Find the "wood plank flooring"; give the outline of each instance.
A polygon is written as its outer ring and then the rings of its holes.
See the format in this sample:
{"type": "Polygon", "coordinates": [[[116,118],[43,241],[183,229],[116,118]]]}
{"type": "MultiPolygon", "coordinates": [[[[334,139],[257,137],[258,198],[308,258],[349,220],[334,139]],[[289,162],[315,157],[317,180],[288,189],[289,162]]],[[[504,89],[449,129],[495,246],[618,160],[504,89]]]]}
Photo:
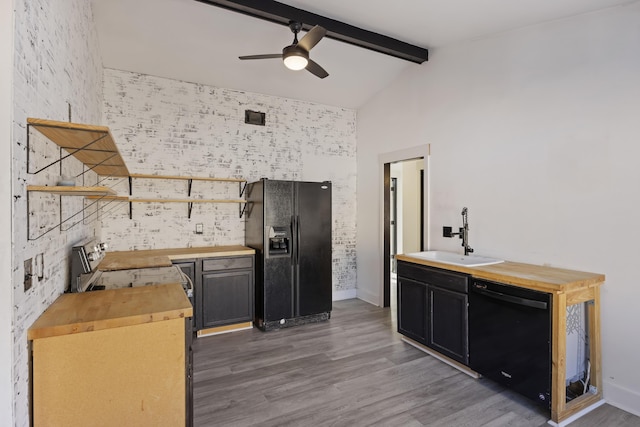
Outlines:
{"type": "MultiPolygon", "coordinates": [[[[194,342],[194,404],[195,426],[444,426],[504,426],[541,427],[547,425],[548,414],[531,404],[525,399],[486,379],[475,380],[403,342],[396,331],[394,310],[378,308],[361,300],[335,301],[330,321],[263,333],[256,329],[200,338],[194,342]]],[[[569,426],[576,427],[615,426],[626,427],[640,427],[640,418],[608,405],[604,405],[569,426]]]]}

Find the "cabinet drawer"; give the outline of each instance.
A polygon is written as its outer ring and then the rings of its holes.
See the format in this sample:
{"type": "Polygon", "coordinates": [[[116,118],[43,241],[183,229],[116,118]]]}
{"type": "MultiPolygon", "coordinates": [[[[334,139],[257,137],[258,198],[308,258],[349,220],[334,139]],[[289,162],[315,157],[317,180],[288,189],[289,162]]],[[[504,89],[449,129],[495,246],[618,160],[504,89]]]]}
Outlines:
{"type": "Polygon", "coordinates": [[[399,261],[397,269],[399,277],[404,277],[424,283],[437,286],[441,288],[463,293],[468,293],[468,287],[469,277],[462,273],[454,273],[434,268],[401,261],[399,261]]]}
{"type": "Polygon", "coordinates": [[[240,257],[216,258],[202,259],[202,271],[214,271],[218,270],[239,269],[249,269],[253,268],[253,256],[244,256],[240,257]]]}

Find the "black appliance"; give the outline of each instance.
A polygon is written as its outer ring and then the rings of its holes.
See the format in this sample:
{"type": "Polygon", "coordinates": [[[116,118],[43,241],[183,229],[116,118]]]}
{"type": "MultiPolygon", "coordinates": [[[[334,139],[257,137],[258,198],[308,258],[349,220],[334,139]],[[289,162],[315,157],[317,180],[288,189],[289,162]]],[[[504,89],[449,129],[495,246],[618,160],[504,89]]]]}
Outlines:
{"type": "Polygon", "coordinates": [[[247,206],[245,232],[245,244],[256,250],[256,274],[255,323],[262,331],[329,319],[332,308],[332,249],[331,182],[303,182],[261,179],[263,180],[247,184],[246,193],[247,206]]]}
{"type": "Polygon", "coordinates": [[[474,279],[469,294],[469,367],[486,377],[504,385],[550,409],[551,397],[551,294],[483,280],[474,279]]]}
{"type": "Polygon", "coordinates": [[[189,277],[183,273],[181,269],[176,266],[151,267],[104,271],[97,268],[106,254],[107,247],[106,243],[97,243],[93,238],[83,243],[72,247],[71,268],[71,278],[68,291],[73,293],[80,292],[122,288],[173,283],[181,283],[190,301],[193,306],[193,285],[189,277]]]}

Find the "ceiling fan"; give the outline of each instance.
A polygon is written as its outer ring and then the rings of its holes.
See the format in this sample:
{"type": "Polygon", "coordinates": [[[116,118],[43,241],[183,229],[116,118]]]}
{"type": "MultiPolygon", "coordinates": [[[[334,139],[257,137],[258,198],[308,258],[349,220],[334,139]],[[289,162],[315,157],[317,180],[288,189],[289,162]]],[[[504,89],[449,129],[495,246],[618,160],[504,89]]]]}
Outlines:
{"type": "Polygon", "coordinates": [[[238,57],[241,60],[265,59],[282,58],[286,67],[292,70],[298,70],[305,69],[320,78],[324,78],[329,75],[321,66],[309,58],[309,51],[325,36],[326,31],[323,27],[316,25],[304,35],[300,41],[296,38],[302,27],[302,23],[290,20],[289,26],[294,35],[294,39],[291,45],[284,47],[281,54],[269,54],[242,56],[238,57]]]}

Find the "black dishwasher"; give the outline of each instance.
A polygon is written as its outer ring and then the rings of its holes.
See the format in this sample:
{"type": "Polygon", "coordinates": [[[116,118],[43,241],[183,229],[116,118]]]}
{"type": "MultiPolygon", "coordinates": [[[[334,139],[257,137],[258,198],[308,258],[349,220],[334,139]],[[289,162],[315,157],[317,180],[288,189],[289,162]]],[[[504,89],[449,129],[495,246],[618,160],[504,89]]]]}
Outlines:
{"type": "Polygon", "coordinates": [[[486,377],[504,385],[546,407],[550,408],[551,362],[551,294],[483,280],[474,279],[469,295],[469,367],[486,377]]]}

